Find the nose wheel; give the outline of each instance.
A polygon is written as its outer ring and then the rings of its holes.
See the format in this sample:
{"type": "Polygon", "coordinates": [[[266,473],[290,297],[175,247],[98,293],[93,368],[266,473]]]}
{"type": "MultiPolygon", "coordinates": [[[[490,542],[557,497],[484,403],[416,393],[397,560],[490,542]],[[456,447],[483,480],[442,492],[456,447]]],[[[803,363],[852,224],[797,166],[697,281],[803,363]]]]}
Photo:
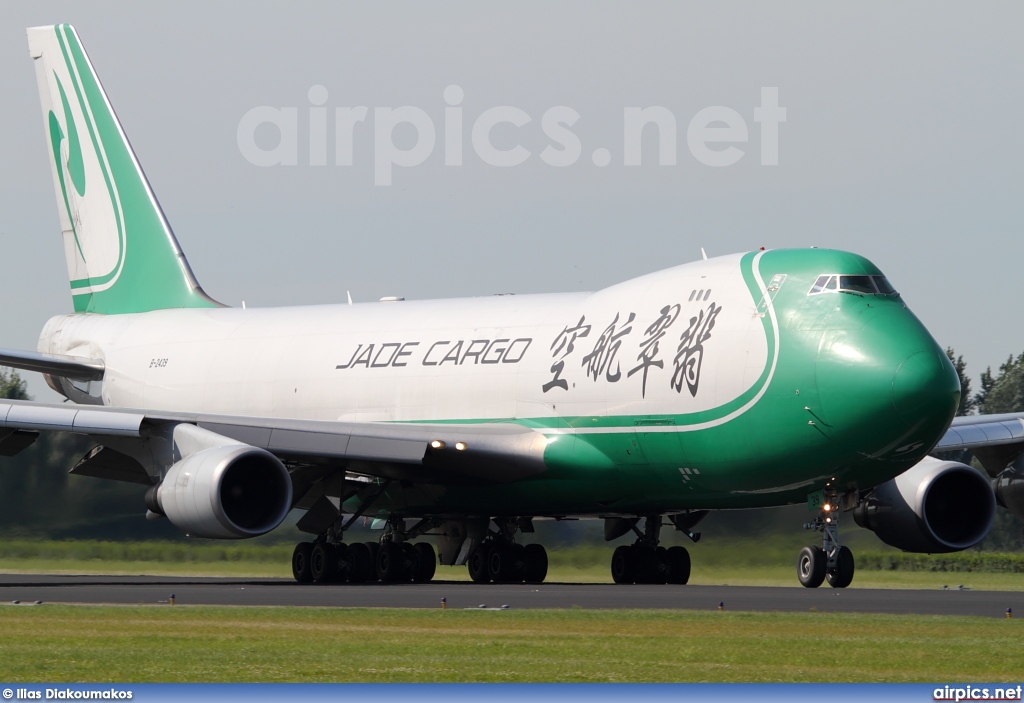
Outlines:
{"type": "Polygon", "coordinates": [[[854,576],[855,566],[853,555],[849,548],[841,545],[839,541],[839,512],[836,508],[838,495],[827,495],[816,520],[805,524],[805,528],[822,533],[822,547],[808,546],[802,549],[797,560],[797,576],[801,585],[808,588],[817,588],[826,580],[832,588],[846,588],[851,584],[854,576]]]}
{"type": "Polygon", "coordinates": [[[798,579],[802,586],[809,588],[817,588],[823,583],[826,577],[827,565],[827,558],[822,548],[815,546],[807,546],[802,549],[798,557],[797,570],[798,579]]]}

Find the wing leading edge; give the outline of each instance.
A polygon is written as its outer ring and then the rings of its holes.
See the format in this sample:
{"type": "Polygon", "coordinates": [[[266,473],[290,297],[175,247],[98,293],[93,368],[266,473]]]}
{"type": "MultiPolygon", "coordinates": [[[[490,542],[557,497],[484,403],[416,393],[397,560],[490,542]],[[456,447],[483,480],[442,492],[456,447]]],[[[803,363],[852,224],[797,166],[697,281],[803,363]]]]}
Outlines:
{"type": "Polygon", "coordinates": [[[266,450],[283,461],[326,466],[381,478],[435,484],[498,484],[522,479],[544,471],[543,454],[547,439],[535,430],[512,424],[439,424],[334,422],[153,411],[6,400],[0,402],[0,437],[42,431],[65,431],[88,435],[101,442],[114,440],[119,447],[134,439],[141,442],[167,436],[168,429],[180,424],[190,424],[229,439],[266,450]]]}
{"type": "Polygon", "coordinates": [[[1001,472],[1024,451],[1024,413],[1010,413],[989,415],[963,416],[954,418],[951,426],[933,449],[933,453],[955,450],[970,450],[978,459],[993,478],[1001,472]]]}

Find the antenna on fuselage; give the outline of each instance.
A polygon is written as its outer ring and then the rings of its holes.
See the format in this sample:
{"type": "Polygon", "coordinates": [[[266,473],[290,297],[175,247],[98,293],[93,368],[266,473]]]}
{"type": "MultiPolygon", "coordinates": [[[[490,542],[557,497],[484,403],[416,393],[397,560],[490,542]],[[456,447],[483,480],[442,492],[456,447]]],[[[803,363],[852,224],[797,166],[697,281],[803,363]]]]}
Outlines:
{"type": "Polygon", "coordinates": [[[347,295],[348,306],[349,305],[353,305],[353,302],[352,297],[350,291],[346,291],[347,295]]]}
{"type": "Polygon", "coordinates": [[[707,261],[708,257],[703,247],[701,247],[701,251],[702,259],[707,261]]]}

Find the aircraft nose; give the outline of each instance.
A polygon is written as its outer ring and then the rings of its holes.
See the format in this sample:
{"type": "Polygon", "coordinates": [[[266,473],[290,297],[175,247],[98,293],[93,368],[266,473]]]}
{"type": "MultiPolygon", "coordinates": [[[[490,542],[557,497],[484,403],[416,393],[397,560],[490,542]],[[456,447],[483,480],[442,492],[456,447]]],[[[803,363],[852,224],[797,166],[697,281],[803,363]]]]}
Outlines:
{"type": "Polygon", "coordinates": [[[892,382],[892,402],[897,413],[904,422],[911,425],[919,424],[922,419],[934,414],[944,417],[949,414],[949,409],[957,406],[961,389],[958,377],[947,357],[942,353],[932,349],[913,353],[902,362],[894,374],[892,382]]]}
{"type": "Polygon", "coordinates": [[[948,426],[959,400],[959,380],[953,367],[931,335],[908,310],[895,309],[875,315],[867,320],[850,320],[848,327],[826,331],[819,349],[816,365],[818,391],[825,424],[835,438],[853,444],[871,454],[890,446],[929,445],[938,439],[948,426]]]}

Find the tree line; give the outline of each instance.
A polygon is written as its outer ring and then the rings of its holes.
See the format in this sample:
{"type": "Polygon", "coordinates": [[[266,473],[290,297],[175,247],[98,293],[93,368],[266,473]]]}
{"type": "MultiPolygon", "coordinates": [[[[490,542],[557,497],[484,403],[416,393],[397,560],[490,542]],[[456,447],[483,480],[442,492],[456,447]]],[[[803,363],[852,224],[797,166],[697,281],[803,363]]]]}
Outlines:
{"type": "MultiPolygon", "coordinates": [[[[0,534],[7,538],[96,539],[126,540],[135,539],[175,539],[181,534],[165,520],[149,521],[145,520],[144,486],[67,474],[70,469],[96,444],[85,436],[59,432],[42,432],[33,444],[13,457],[0,456],[0,534]]],[[[29,400],[25,382],[17,372],[0,369],[0,398],[29,400]]]]}

